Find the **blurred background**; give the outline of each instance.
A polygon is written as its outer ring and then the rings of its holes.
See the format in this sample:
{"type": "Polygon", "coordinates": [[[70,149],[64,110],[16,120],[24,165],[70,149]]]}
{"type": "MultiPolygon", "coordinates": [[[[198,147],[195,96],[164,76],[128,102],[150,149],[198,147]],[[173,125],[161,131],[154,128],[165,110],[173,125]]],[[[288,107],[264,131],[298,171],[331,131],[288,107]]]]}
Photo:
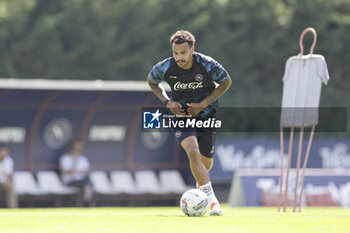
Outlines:
{"type": "MultiPolygon", "coordinates": [[[[33,184],[46,198],[38,197],[37,191],[20,190],[23,185],[18,185],[19,206],[56,206],[75,205],[74,191],[44,191],[38,173],[51,170],[60,177],[58,162],[61,155],[69,149],[69,142],[78,138],[84,142],[84,154],[89,159],[92,171],[102,172],[92,179],[97,195],[95,205],[162,205],[175,204],[183,190],[196,184],[189,171],[186,155],[176,143],[172,135],[158,133],[142,133],[140,127],[141,107],[162,106],[145,83],[149,70],[159,61],[172,55],[168,37],[176,31],[182,29],[191,31],[196,36],[196,50],[217,59],[228,70],[233,82],[232,87],[219,99],[222,107],[280,107],[281,103],[285,63],[288,57],[299,54],[299,36],[306,27],[313,27],[317,32],[318,38],[314,53],[323,55],[326,59],[330,76],[329,84],[323,87],[320,103],[322,107],[348,107],[350,100],[348,95],[350,66],[350,2],[346,0],[269,0],[265,1],[253,0],[192,0],[94,0],[0,0],[0,143],[7,146],[14,161],[14,172],[26,172],[33,177],[33,184]],[[159,186],[161,190],[116,191],[120,177],[113,179],[114,171],[124,171],[138,190],[138,183],[159,186]],[[179,171],[180,178],[172,173],[183,186],[180,190],[164,190],[168,179],[164,171],[179,171]],[[148,176],[140,172],[151,172],[150,180],[137,180],[148,176]],[[103,188],[96,188],[102,183],[107,183],[103,188]],[[65,195],[70,197],[62,200],[65,195]]],[[[236,205],[274,205],[265,195],[272,195],[278,184],[280,161],[279,133],[264,133],[233,132],[217,134],[215,162],[211,175],[219,200],[236,205]],[[232,184],[235,175],[238,181],[234,188],[232,184]]],[[[316,169],[315,177],[306,181],[308,205],[350,205],[350,184],[348,176],[350,165],[349,134],[346,130],[342,132],[316,134],[312,147],[308,167],[316,169]]],[[[313,38],[311,33],[305,36],[304,45],[307,54],[313,38]]],[[[13,181],[24,182],[20,176],[13,181]]],[[[292,163],[295,168],[295,157],[292,163]]]]}

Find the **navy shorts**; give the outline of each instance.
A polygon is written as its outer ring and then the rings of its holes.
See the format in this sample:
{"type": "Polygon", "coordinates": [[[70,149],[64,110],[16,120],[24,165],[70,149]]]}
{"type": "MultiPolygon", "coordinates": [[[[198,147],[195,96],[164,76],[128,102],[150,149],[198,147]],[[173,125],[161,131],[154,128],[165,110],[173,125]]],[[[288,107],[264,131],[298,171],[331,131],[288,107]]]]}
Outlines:
{"type": "Polygon", "coordinates": [[[196,128],[190,129],[186,128],[186,129],[173,128],[171,129],[175,136],[176,141],[180,144],[186,138],[190,136],[195,136],[197,137],[200,153],[204,156],[209,158],[213,158],[214,151],[215,145],[215,139],[216,133],[215,129],[209,128],[196,128]]]}

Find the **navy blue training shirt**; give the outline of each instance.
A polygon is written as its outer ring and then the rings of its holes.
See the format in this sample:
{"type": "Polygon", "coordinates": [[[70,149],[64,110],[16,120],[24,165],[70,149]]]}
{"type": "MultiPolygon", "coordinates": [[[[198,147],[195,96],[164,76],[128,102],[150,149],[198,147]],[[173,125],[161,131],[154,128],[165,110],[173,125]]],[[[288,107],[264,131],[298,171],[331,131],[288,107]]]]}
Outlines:
{"type": "MultiPolygon", "coordinates": [[[[228,72],[215,60],[208,56],[195,52],[193,55],[193,63],[191,69],[183,69],[178,66],[174,58],[170,57],[156,64],[149,73],[149,75],[153,82],[158,84],[163,81],[167,82],[171,88],[171,99],[182,104],[183,108],[187,108],[186,104],[192,102],[197,103],[201,101],[211,93],[215,88],[215,82],[220,83],[224,81],[228,78],[228,72]]],[[[198,115],[198,117],[210,117],[214,115],[218,106],[218,100],[216,100],[201,111],[198,115]]]]}

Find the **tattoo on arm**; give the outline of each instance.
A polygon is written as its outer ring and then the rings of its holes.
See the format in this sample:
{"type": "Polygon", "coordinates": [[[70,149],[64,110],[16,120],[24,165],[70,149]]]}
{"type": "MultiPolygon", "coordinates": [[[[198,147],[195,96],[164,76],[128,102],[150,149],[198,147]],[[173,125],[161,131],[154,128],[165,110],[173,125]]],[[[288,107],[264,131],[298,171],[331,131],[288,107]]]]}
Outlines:
{"type": "Polygon", "coordinates": [[[205,107],[212,103],[213,102],[217,99],[227,91],[231,85],[232,82],[230,77],[228,77],[225,81],[221,83],[203,100],[205,107]]]}
{"type": "Polygon", "coordinates": [[[148,75],[148,79],[147,80],[150,87],[155,95],[164,103],[165,101],[170,99],[165,90],[162,86],[161,84],[157,84],[153,82],[149,76],[148,75]]]}

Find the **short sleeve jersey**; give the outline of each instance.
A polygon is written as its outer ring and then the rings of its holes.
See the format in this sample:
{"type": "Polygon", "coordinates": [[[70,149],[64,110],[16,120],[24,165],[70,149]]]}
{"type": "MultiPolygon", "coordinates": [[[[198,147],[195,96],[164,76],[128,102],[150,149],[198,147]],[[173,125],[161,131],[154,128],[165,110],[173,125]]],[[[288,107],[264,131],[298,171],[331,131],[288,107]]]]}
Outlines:
{"type": "MultiPolygon", "coordinates": [[[[201,101],[211,93],[215,89],[216,85],[215,83],[221,83],[228,78],[228,73],[217,61],[210,57],[199,53],[194,53],[193,58],[193,64],[191,68],[186,70],[179,67],[173,57],[170,57],[156,64],[149,73],[149,76],[154,83],[159,83],[163,81],[167,82],[171,89],[171,99],[182,104],[183,108],[187,108],[186,104],[192,102],[197,103],[201,101]]],[[[198,117],[210,117],[214,115],[218,106],[218,101],[216,100],[201,111],[198,115],[198,117]]]]}

